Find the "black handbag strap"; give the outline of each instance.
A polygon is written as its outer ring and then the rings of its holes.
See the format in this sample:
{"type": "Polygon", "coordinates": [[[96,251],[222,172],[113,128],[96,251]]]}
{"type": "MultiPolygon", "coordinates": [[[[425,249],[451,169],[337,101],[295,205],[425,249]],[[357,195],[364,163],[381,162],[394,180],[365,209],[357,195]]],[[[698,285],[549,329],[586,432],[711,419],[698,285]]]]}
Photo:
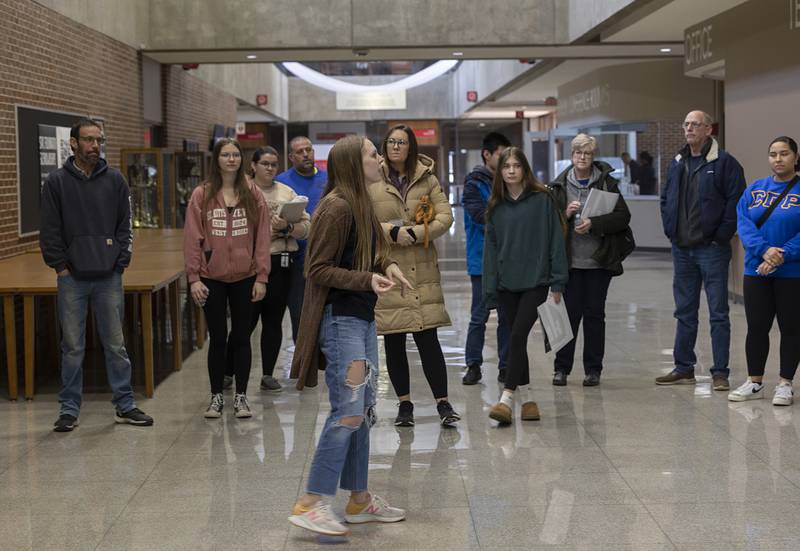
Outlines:
{"type": "Polygon", "coordinates": [[[762,215],[756,222],[756,227],[760,229],[772,213],[777,206],[781,203],[786,196],[797,183],[800,179],[800,177],[795,176],[787,185],[783,192],[779,196],[762,215]]]}

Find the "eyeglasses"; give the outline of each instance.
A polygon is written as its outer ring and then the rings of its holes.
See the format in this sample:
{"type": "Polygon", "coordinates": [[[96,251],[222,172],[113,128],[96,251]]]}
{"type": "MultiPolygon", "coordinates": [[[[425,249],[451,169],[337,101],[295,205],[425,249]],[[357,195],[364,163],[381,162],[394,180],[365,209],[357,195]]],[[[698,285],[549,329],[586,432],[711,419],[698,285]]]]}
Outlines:
{"type": "Polygon", "coordinates": [[[594,157],[594,152],[586,151],[573,151],[572,154],[573,156],[581,158],[581,157],[590,158],[594,157]]]}
{"type": "Polygon", "coordinates": [[[276,168],[279,166],[277,162],[272,162],[265,161],[261,162],[256,163],[264,168],[276,168]]]}
{"type": "Polygon", "coordinates": [[[683,129],[698,128],[708,126],[706,123],[699,122],[693,121],[687,121],[682,124],[683,129]]]}
{"type": "Polygon", "coordinates": [[[89,144],[93,144],[96,143],[99,145],[103,145],[106,143],[106,139],[107,138],[103,137],[80,136],[79,139],[84,142],[89,144]]]}
{"type": "Polygon", "coordinates": [[[237,152],[230,153],[226,152],[224,153],[220,153],[219,156],[220,158],[227,159],[231,158],[233,159],[237,159],[241,158],[241,154],[237,152]]]}
{"type": "Polygon", "coordinates": [[[390,138],[386,140],[386,142],[389,147],[402,147],[407,145],[410,143],[406,140],[401,140],[403,139],[398,140],[396,139],[390,138]]]}

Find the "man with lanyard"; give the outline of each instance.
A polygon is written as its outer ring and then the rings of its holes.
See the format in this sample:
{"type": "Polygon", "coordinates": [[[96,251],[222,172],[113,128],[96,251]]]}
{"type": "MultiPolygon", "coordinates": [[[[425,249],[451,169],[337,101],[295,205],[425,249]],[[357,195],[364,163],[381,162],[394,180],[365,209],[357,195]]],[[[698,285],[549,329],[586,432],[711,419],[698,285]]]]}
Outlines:
{"type": "MultiPolygon", "coordinates": [[[[304,136],[298,136],[289,141],[289,159],[292,164],[291,168],[276,176],[275,180],[287,185],[298,194],[308,198],[307,213],[312,216],[327,183],[327,173],[316,168],[313,145],[310,139],[304,136]]],[[[290,286],[288,304],[291,320],[293,341],[296,341],[302,308],[305,285],[304,267],[306,240],[298,240],[299,249],[293,256],[291,264],[290,286]]]]}

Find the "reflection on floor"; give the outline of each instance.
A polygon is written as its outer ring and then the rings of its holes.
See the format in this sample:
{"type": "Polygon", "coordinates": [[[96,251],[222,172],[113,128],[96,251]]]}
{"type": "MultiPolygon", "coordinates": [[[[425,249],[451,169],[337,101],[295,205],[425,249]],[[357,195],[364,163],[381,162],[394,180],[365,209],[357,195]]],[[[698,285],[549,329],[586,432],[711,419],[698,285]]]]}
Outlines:
{"type": "MultiPolygon", "coordinates": [[[[371,489],[408,510],[408,521],[393,525],[359,525],[337,549],[404,549],[703,550],[800,549],[797,521],[800,511],[800,418],[794,419],[794,407],[776,408],[768,400],[735,404],[709,389],[710,350],[706,310],[702,307],[697,386],[655,387],[652,379],[670,369],[673,333],[670,260],[668,254],[637,253],[626,262],[626,273],[613,281],[608,301],[606,366],[600,387],[582,388],[580,358],[566,388],[550,386],[552,359],[544,353],[538,324],[529,344],[533,381],[543,420],[498,428],[486,415],[498,396],[495,338],[487,338],[484,384],[465,388],[460,382],[469,305],[469,284],[465,274],[462,222],[440,244],[447,305],[455,326],[440,331],[448,363],[451,401],[464,418],[456,429],[442,429],[417,359],[412,383],[417,425],[414,429],[395,429],[396,400],[382,366],[378,426],[372,431],[371,489]]],[[[50,431],[57,412],[56,396],[39,394],[33,403],[0,403],[0,548],[17,550],[68,549],[136,550],[185,549],[306,549],[327,543],[289,525],[285,518],[303,486],[318,432],[329,409],[324,388],[297,393],[290,384],[280,396],[258,392],[258,369],[253,370],[250,395],[255,417],[236,421],[229,400],[222,420],[204,420],[208,388],[204,353],[199,352],[157,389],[155,400],[140,400],[141,408],[155,417],[156,425],[150,429],[114,426],[108,395],[86,395],[78,430],[68,435],[50,431]]],[[[742,306],[732,305],[734,385],[744,379],[744,316],[742,306]]],[[[285,380],[291,351],[287,345],[280,358],[281,379],[285,380]]],[[[768,385],[777,382],[776,360],[769,361],[768,385]]],[[[334,504],[343,509],[343,495],[334,504]]]]}

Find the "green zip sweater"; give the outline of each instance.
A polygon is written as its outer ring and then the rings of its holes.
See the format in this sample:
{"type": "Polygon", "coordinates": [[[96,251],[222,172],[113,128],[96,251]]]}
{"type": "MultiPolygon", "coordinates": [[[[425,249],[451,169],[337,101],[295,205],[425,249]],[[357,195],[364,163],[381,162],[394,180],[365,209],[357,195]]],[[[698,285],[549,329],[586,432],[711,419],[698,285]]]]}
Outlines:
{"type": "Polygon", "coordinates": [[[483,294],[488,308],[496,307],[497,290],[519,292],[546,285],[554,292],[563,292],[568,279],[568,265],[563,231],[560,219],[553,202],[547,193],[526,191],[516,200],[508,199],[497,205],[487,220],[483,261],[483,294]]]}

